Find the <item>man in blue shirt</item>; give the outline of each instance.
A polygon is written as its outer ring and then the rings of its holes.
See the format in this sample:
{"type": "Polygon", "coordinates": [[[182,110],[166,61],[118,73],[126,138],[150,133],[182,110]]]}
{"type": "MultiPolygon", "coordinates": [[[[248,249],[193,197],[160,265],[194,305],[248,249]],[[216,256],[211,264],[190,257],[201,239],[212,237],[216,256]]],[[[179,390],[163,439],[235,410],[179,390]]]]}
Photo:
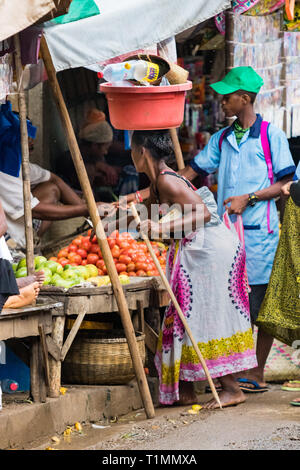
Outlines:
{"type": "MultiPolygon", "coordinates": [[[[249,296],[251,319],[254,324],[266,291],[279,238],[279,221],[274,198],[280,195],[281,187],[293,178],[296,169],[290,152],[288,142],[284,133],[272,124],[268,125],[267,133],[271,156],[274,181],[270,184],[267,165],[261,139],[262,118],[254,112],[253,105],[256,95],[263,84],[261,77],[250,67],[238,67],[231,70],[222,81],[210,85],[216,92],[223,95],[223,109],[227,119],[236,116],[237,120],[231,126],[221,130],[212,136],[207,145],[190,163],[181,173],[192,181],[198,174],[209,174],[218,170],[218,213],[221,218],[226,209],[230,215],[241,214],[243,219],[245,242],[247,271],[251,292],[249,296]]],[[[258,367],[243,373],[240,385],[243,391],[252,392],[268,391],[264,378],[264,368],[274,339],[259,328],[257,342],[257,352],[258,367]]]]}
{"type": "MultiPolygon", "coordinates": [[[[218,212],[221,219],[226,209],[233,219],[238,214],[242,215],[245,240],[247,273],[251,291],[249,296],[251,320],[254,325],[268,285],[279,237],[279,223],[275,200],[280,194],[282,187],[292,179],[296,169],[285,134],[270,123],[265,134],[270,152],[270,161],[272,169],[273,183],[270,182],[265,152],[262,143],[262,117],[255,114],[253,107],[256,96],[263,84],[262,78],[250,67],[235,67],[221,81],[211,85],[216,92],[223,95],[222,106],[227,118],[237,117],[233,124],[212,135],[206,147],[179,173],[191,181],[199,175],[207,175],[218,170],[218,212]]],[[[267,385],[264,381],[264,369],[273,341],[272,337],[259,327],[256,350],[258,367],[249,371],[245,371],[240,385],[243,391],[250,392],[268,391],[267,385]]],[[[149,198],[149,187],[139,192],[137,200],[149,198]]],[[[127,201],[135,200],[136,194],[127,196],[127,201]]]]}

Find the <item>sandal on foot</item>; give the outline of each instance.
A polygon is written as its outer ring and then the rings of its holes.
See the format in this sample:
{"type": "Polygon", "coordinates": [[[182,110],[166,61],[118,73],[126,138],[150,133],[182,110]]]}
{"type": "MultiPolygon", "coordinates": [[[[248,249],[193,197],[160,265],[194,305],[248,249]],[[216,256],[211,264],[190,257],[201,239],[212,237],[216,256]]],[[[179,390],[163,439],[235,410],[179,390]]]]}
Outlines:
{"type": "MultiPolygon", "coordinates": [[[[211,387],[210,386],[206,386],[205,389],[205,393],[212,393],[211,387]]],[[[221,392],[223,390],[221,385],[217,385],[219,386],[215,386],[217,392],[221,392]]]]}
{"type": "Polygon", "coordinates": [[[296,406],[300,406],[300,399],[296,399],[298,400],[294,400],[290,402],[291,405],[296,406]]]}
{"type": "Polygon", "coordinates": [[[288,384],[298,384],[298,386],[294,387],[293,386],[289,387],[288,385],[284,386],[284,384],[281,388],[281,390],[288,391],[298,391],[299,393],[300,389],[300,381],[298,380],[290,380],[292,381],[288,381],[288,384]]]}
{"type": "Polygon", "coordinates": [[[242,378],[238,378],[237,380],[239,383],[240,388],[243,392],[248,393],[260,393],[269,391],[269,388],[260,386],[256,381],[248,379],[242,378]],[[255,387],[248,386],[245,384],[250,384],[254,386],[255,387]]]}

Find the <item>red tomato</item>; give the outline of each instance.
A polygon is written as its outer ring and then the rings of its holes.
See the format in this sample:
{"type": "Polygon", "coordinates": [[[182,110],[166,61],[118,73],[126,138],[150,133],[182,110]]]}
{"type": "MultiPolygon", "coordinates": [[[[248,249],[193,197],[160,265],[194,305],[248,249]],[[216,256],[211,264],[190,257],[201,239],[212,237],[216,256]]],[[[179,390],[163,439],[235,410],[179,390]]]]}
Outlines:
{"type": "Polygon", "coordinates": [[[102,269],[105,265],[105,263],[103,259],[99,259],[96,264],[97,268],[102,270],[102,269]]]}
{"type": "Polygon", "coordinates": [[[120,250],[118,246],[116,245],[112,248],[111,252],[113,257],[115,258],[119,258],[120,254],[120,250]]]}
{"type": "Polygon", "coordinates": [[[127,272],[131,272],[135,271],[135,263],[132,262],[128,264],[127,267],[127,272]]]}
{"type": "Polygon", "coordinates": [[[58,258],[56,257],[50,257],[49,260],[57,262],[58,258]]]}
{"type": "Polygon", "coordinates": [[[125,240],[121,241],[119,244],[118,242],[120,249],[129,249],[131,245],[127,242],[129,241],[123,241],[125,240]]]}
{"type": "Polygon", "coordinates": [[[120,263],[123,263],[127,265],[132,261],[130,257],[123,254],[120,254],[119,259],[120,263]]]}
{"type": "Polygon", "coordinates": [[[126,275],[127,276],[128,275],[127,271],[123,271],[118,274],[120,275],[126,275]]]}
{"type": "Polygon", "coordinates": [[[97,265],[96,264],[99,259],[99,256],[97,254],[91,253],[89,255],[88,253],[87,260],[87,264],[93,264],[97,265]]]}
{"type": "Polygon", "coordinates": [[[116,243],[115,239],[111,239],[110,236],[107,240],[110,248],[112,251],[112,249],[115,245],[116,243]]]}
{"type": "Polygon", "coordinates": [[[66,258],[68,256],[68,252],[69,252],[68,248],[64,248],[60,250],[57,256],[57,258],[66,258]]]}
{"type": "Polygon", "coordinates": [[[146,272],[147,276],[152,277],[150,276],[155,276],[154,271],[150,270],[149,270],[146,272]]]}
{"type": "Polygon", "coordinates": [[[136,278],[136,273],[133,271],[131,271],[127,273],[128,276],[133,277],[135,276],[136,278]]]}
{"type": "Polygon", "coordinates": [[[60,266],[64,266],[63,267],[67,264],[69,264],[69,260],[66,258],[58,258],[58,262],[62,265],[60,266]]]}
{"type": "Polygon", "coordinates": [[[70,244],[69,247],[69,252],[77,252],[77,248],[79,248],[74,244],[70,244]]]}
{"type": "Polygon", "coordinates": [[[86,258],[88,253],[87,252],[87,251],[81,248],[78,248],[77,253],[77,254],[81,256],[82,259],[85,259],[86,258]]]}
{"type": "Polygon", "coordinates": [[[103,272],[101,269],[98,269],[98,274],[99,276],[103,276],[104,273],[103,272]]]}
{"type": "Polygon", "coordinates": [[[126,266],[127,268],[126,264],[121,263],[117,263],[116,266],[117,272],[120,273],[123,271],[126,272],[126,266]]]}
{"type": "Polygon", "coordinates": [[[143,270],[143,271],[147,271],[148,266],[147,263],[142,262],[138,262],[136,264],[135,263],[136,271],[143,270]]]}
{"type": "Polygon", "coordinates": [[[82,262],[82,258],[79,254],[75,254],[75,255],[72,260],[72,262],[76,264],[76,265],[80,265],[82,262]]]}
{"type": "Polygon", "coordinates": [[[86,266],[87,264],[87,259],[83,259],[81,264],[82,266],[86,266]]]}
{"type": "Polygon", "coordinates": [[[89,252],[90,249],[92,245],[90,241],[85,239],[83,239],[81,243],[81,249],[83,249],[88,252],[89,252]]]}
{"type": "Polygon", "coordinates": [[[107,269],[105,265],[102,270],[105,276],[107,273],[107,269]]]}
{"type": "Polygon", "coordinates": [[[101,253],[100,248],[98,245],[99,244],[92,244],[92,245],[89,251],[90,253],[94,253],[99,255],[99,257],[101,253]]]}
{"type": "Polygon", "coordinates": [[[139,270],[136,272],[136,276],[140,277],[144,277],[146,276],[146,272],[143,270],[139,270]]]}
{"type": "Polygon", "coordinates": [[[78,237],[76,238],[72,241],[72,245],[73,244],[77,246],[80,246],[81,244],[81,240],[82,242],[81,238],[78,237]]]}

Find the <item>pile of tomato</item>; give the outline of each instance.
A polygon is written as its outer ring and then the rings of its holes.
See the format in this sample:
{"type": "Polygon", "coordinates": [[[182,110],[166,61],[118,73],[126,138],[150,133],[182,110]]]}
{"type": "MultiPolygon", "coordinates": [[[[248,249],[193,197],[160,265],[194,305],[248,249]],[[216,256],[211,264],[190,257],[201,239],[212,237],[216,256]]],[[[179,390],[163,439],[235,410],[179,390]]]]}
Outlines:
{"type": "MultiPolygon", "coordinates": [[[[130,276],[158,276],[159,273],[148,250],[146,243],[134,239],[130,233],[126,232],[119,233],[116,229],[107,239],[116,267],[118,273],[130,276]]],[[[76,237],[67,247],[61,249],[56,257],[49,258],[60,263],[63,267],[68,264],[74,266],[92,264],[98,268],[98,275],[106,275],[107,271],[96,236],[92,236],[91,229],[86,236],[81,235],[76,237]]],[[[164,271],[166,266],[167,247],[163,243],[157,242],[151,242],[154,251],[164,271]]]]}

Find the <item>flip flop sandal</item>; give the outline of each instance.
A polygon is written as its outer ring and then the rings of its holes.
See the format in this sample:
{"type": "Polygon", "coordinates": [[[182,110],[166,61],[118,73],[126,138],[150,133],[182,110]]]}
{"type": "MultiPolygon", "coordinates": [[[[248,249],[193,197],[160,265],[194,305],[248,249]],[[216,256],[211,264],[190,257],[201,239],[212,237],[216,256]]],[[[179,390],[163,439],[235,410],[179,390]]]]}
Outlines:
{"type": "Polygon", "coordinates": [[[291,401],[290,404],[294,406],[300,406],[300,401],[291,401]]]}
{"type": "MultiPolygon", "coordinates": [[[[205,389],[205,393],[212,393],[211,387],[210,386],[206,386],[205,389]]],[[[223,390],[221,385],[217,385],[219,386],[215,386],[217,392],[221,392],[223,390]]]]}
{"type": "Polygon", "coordinates": [[[240,388],[243,392],[248,393],[260,393],[269,391],[269,387],[261,387],[256,381],[248,379],[240,378],[236,379],[239,383],[240,388]],[[255,387],[248,386],[248,388],[246,384],[251,384],[255,387]]]}
{"type": "Polygon", "coordinates": [[[281,389],[282,390],[286,391],[299,392],[300,390],[300,381],[298,380],[292,380],[287,383],[294,384],[299,384],[299,386],[297,387],[282,386],[281,389]]]}

